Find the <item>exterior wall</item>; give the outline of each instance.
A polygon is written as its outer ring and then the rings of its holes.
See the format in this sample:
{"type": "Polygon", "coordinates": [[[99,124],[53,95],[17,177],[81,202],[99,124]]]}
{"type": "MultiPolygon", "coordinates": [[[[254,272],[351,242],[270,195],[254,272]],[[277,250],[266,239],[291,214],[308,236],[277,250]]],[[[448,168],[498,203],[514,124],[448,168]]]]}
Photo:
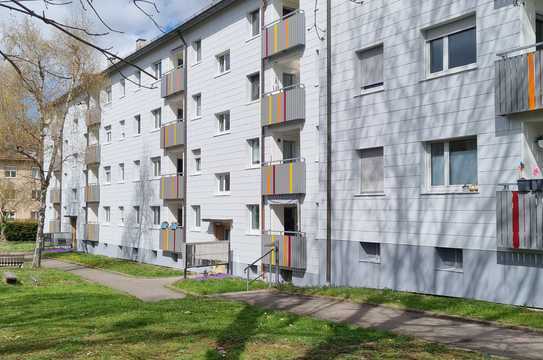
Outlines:
{"type": "Polygon", "coordinates": [[[15,199],[6,202],[6,205],[11,207],[10,211],[15,211],[15,220],[26,220],[34,218],[33,217],[32,213],[39,210],[39,202],[32,200],[32,189],[39,189],[38,183],[32,179],[32,162],[20,158],[16,156],[8,157],[1,156],[0,160],[0,186],[6,190],[12,187],[16,192],[15,199]],[[7,166],[12,166],[16,167],[17,173],[15,178],[11,178],[5,177],[5,170],[7,166]]]}

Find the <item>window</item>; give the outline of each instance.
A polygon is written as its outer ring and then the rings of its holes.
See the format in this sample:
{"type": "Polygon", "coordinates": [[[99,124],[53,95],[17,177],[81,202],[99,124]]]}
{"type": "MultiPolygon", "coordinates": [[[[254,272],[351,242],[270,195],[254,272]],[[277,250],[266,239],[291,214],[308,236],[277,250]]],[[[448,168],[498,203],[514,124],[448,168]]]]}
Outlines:
{"type": "Polygon", "coordinates": [[[121,120],[119,123],[120,129],[120,139],[125,139],[126,137],[126,131],[125,120],[121,120]]]}
{"type": "Polygon", "coordinates": [[[104,207],[104,218],[105,224],[110,224],[111,218],[111,211],[110,207],[104,207]]]}
{"type": "Polygon", "coordinates": [[[139,181],[140,179],[140,162],[141,161],[138,160],[134,161],[133,177],[134,181],[139,181]]]}
{"type": "Polygon", "coordinates": [[[359,253],[359,261],[364,262],[373,262],[380,263],[380,243],[360,242],[359,253]]]}
{"type": "Polygon", "coordinates": [[[381,45],[358,51],[357,54],[359,61],[359,72],[357,82],[363,92],[369,90],[381,88],[384,86],[384,48],[382,43],[381,45]]]}
{"type": "Polygon", "coordinates": [[[249,83],[250,87],[250,100],[253,101],[258,100],[260,97],[260,75],[259,73],[255,73],[248,76],[249,83]]]}
{"type": "Polygon", "coordinates": [[[136,134],[141,134],[141,117],[140,115],[136,115],[134,118],[134,122],[135,130],[136,134]]]}
{"type": "Polygon", "coordinates": [[[153,71],[154,75],[157,80],[160,80],[162,75],[162,66],[161,61],[159,61],[153,64],[153,71]]]}
{"type": "Polygon", "coordinates": [[[193,153],[194,163],[194,173],[198,174],[199,172],[200,174],[202,166],[201,159],[201,149],[195,149],[191,152],[193,153]]]}
{"type": "Polygon", "coordinates": [[[120,80],[119,85],[120,83],[121,97],[124,97],[126,94],[126,81],[124,78],[120,80]]]}
{"type": "Polygon", "coordinates": [[[476,138],[463,139],[437,142],[431,142],[427,144],[428,163],[428,182],[430,189],[435,189],[453,187],[463,188],[465,186],[478,184],[477,177],[477,142],[476,138]]]}
{"type": "Polygon", "coordinates": [[[260,143],[259,138],[255,138],[253,139],[249,139],[248,141],[250,152],[250,158],[251,160],[250,165],[254,167],[260,165],[260,143]]]}
{"type": "Polygon", "coordinates": [[[79,122],[77,118],[74,118],[72,122],[72,133],[74,133],[74,134],[78,132],[79,126],[79,122]]]}
{"type": "Polygon", "coordinates": [[[40,172],[38,167],[32,167],[32,178],[35,179],[40,179],[40,172]]]}
{"type": "Polygon", "coordinates": [[[254,205],[249,205],[247,206],[249,214],[249,232],[255,233],[260,231],[260,220],[259,215],[260,217],[259,205],[257,204],[252,204],[254,205]]]}
{"type": "Polygon", "coordinates": [[[379,194],[384,193],[384,151],[383,147],[378,147],[376,148],[363,149],[359,150],[361,183],[360,184],[360,194],[379,194]]]}
{"type": "Polygon", "coordinates": [[[13,178],[17,177],[17,170],[16,166],[6,166],[4,171],[5,177],[9,178],[13,178]]]}
{"type": "Polygon", "coordinates": [[[104,128],[106,133],[106,143],[111,143],[112,141],[112,134],[111,125],[109,125],[104,128]]]}
{"type": "Polygon", "coordinates": [[[441,26],[426,31],[428,70],[428,74],[436,74],[450,70],[464,67],[476,63],[477,59],[476,22],[475,16],[472,16],[441,26]]]}
{"type": "Polygon", "coordinates": [[[6,213],[5,211],[7,218],[7,220],[10,221],[16,220],[16,212],[14,211],[7,211],[6,213]]]}
{"type": "Polygon", "coordinates": [[[177,209],[177,223],[179,227],[183,227],[184,221],[184,209],[181,207],[177,209]]]}
{"type": "Polygon", "coordinates": [[[112,102],[112,89],[111,85],[105,88],[107,89],[105,91],[106,95],[106,103],[108,104],[112,102]]]}
{"type": "Polygon", "coordinates": [[[153,225],[158,226],[160,226],[161,221],[160,212],[160,207],[158,206],[152,206],[151,209],[153,216],[153,225]]]}
{"type": "Polygon", "coordinates": [[[194,205],[192,207],[194,215],[194,228],[195,230],[199,230],[201,227],[201,209],[199,205],[194,205]]]}
{"type": "Polygon", "coordinates": [[[124,163],[121,163],[117,166],[119,166],[119,180],[120,182],[124,182],[125,180],[125,167],[124,163]]]}
{"type": "Polygon", "coordinates": [[[124,225],[125,223],[125,219],[124,208],[125,207],[121,206],[118,208],[119,212],[119,225],[124,225]]]}
{"type": "Polygon", "coordinates": [[[141,71],[139,70],[135,72],[135,82],[138,86],[139,89],[141,86],[141,71]]]}
{"type": "Polygon", "coordinates": [[[157,158],[152,158],[151,160],[153,172],[153,176],[156,177],[160,177],[161,175],[161,160],[158,156],[157,158]]]}
{"type": "Polygon", "coordinates": [[[254,11],[250,13],[249,13],[248,17],[250,26],[250,33],[252,37],[256,36],[260,34],[260,12],[258,9],[254,11]]]}
{"type": "Polygon", "coordinates": [[[182,108],[178,108],[176,113],[177,115],[177,120],[179,121],[183,121],[184,119],[184,109],[182,108]]]}
{"type": "Polygon", "coordinates": [[[110,184],[111,182],[111,167],[109,166],[108,166],[104,167],[105,182],[106,184],[110,184]]]}
{"type": "Polygon", "coordinates": [[[436,269],[441,270],[451,270],[455,271],[462,270],[463,266],[463,253],[462,249],[450,248],[444,248],[436,247],[436,269]]]}
{"type": "Polygon", "coordinates": [[[201,40],[197,40],[193,42],[193,46],[195,57],[195,63],[199,63],[202,59],[202,44],[201,40]]]}
{"type": "Polygon", "coordinates": [[[217,174],[216,177],[217,177],[218,193],[221,194],[229,193],[230,191],[230,173],[223,173],[221,174],[217,174]]]}
{"type": "Polygon", "coordinates": [[[282,74],[282,82],[283,88],[287,88],[292,86],[296,84],[296,75],[291,73],[286,73],[286,72],[282,74]]]}
{"type": "Polygon", "coordinates": [[[77,188],[73,188],[71,189],[72,195],[72,201],[76,201],[79,200],[79,194],[77,188]]]}
{"type": "Polygon", "coordinates": [[[40,199],[40,190],[32,190],[31,195],[31,199],[35,201],[41,200],[40,199]]]}
{"type": "Polygon", "coordinates": [[[159,108],[152,111],[152,115],[154,120],[154,129],[160,129],[161,125],[161,117],[162,119],[161,113],[161,109],[159,108]]]}
{"type": "Polygon", "coordinates": [[[283,16],[286,16],[296,11],[296,9],[283,6],[283,16]]]}
{"type": "Polygon", "coordinates": [[[135,220],[136,224],[140,224],[141,222],[141,218],[140,207],[138,206],[134,206],[133,208],[135,216],[135,220]]]}
{"type": "Polygon", "coordinates": [[[218,68],[219,75],[220,74],[230,71],[230,53],[231,52],[227,51],[217,56],[218,68]]]}
{"type": "Polygon", "coordinates": [[[202,105],[202,98],[201,94],[195,94],[197,95],[193,95],[194,106],[195,110],[195,116],[193,117],[197,118],[201,117],[202,111],[201,107],[202,105]]]}
{"type": "Polygon", "coordinates": [[[218,133],[222,133],[229,132],[230,130],[230,112],[228,111],[226,112],[220,113],[216,115],[217,120],[218,124],[218,133]]]}

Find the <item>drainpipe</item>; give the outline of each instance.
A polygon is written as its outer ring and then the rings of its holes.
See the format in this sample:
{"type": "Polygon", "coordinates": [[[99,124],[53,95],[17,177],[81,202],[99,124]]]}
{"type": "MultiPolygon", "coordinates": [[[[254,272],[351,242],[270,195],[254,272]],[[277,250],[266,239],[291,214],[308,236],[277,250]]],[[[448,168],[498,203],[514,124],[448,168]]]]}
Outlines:
{"type": "Polygon", "coordinates": [[[326,239],[326,281],[327,285],[332,285],[332,271],[332,233],[331,229],[332,221],[332,189],[331,185],[332,167],[332,134],[331,130],[332,122],[332,111],[331,107],[332,103],[331,99],[332,95],[332,75],[331,64],[332,50],[331,52],[332,38],[331,9],[331,0],[327,0],[326,7],[326,27],[327,37],[326,47],[327,51],[326,58],[326,122],[326,165],[326,239]]]}

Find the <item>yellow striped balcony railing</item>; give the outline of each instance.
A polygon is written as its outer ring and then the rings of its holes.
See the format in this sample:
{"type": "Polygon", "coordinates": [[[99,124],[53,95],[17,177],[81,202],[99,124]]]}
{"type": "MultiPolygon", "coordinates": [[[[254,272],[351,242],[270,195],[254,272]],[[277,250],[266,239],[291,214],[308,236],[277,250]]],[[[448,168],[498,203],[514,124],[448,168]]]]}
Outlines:
{"type": "Polygon", "coordinates": [[[185,68],[181,66],[176,68],[169,72],[164,74],[161,79],[161,96],[164,98],[175,94],[181,92],[185,90],[185,68]]]}
{"type": "Polygon", "coordinates": [[[184,200],[184,179],[183,175],[178,174],[171,176],[164,176],[161,178],[160,193],[160,198],[163,200],[184,200]]]}
{"type": "Polygon", "coordinates": [[[306,237],[305,233],[299,232],[268,231],[262,235],[262,255],[268,253],[271,249],[275,250],[263,258],[263,264],[269,266],[274,266],[278,265],[280,268],[290,270],[302,270],[306,269],[307,263],[307,252],[306,237]]]}
{"type": "Polygon", "coordinates": [[[61,232],[61,221],[58,219],[54,220],[49,221],[49,233],[54,234],[52,233],[57,233],[61,232]]]}
{"type": "Polygon", "coordinates": [[[50,191],[50,199],[52,204],[60,204],[61,202],[61,193],[60,189],[54,189],[50,191]]]}
{"type": "Polygon", "coordinates": [[[89,127],[96,126],[94,125],[99,125],[101,122],[101,113],[99,109],[95,108],[88,109],[85,115],[86,126],[89,127]]]}
{"type": "Polygon", "coordinates": [[[93,203],[100,202],[100,186],[97,184],[90,184],[85,187],[85,201],[88,203],[93,203]]]}
{"type": "Polygon", "coordinates": [[[176,121],[176,122],[164,125],[161,129],[161,144],[160,142],[161,149],[166,149],[175,147],[185,145],[186,134],[185,129],[185,123],[181,121],[176,121]]]}
{"type": "Polygon", "coordinates": [[[160,250],[168,252],[177,253],[183,253],[184,237],[183,228],[179,227],[176,229],[160,229],[160,250]]]}
{"type": "Polygon", "coordinates": [[[264,163],[261,169],[262,175],[262,194],[267,195],[306,194],[306,165],[304,159],[289,159],[275,162],[264,163]]]}
{"type": "Polygon", "coordinates": [[[268,126],[276,124],[284,124],[294,120],[304,120],[306,115],[305,88],[303,85],[294,85],[280,90],[264,94],[261,103],[261,120],[262,126],[268,126]]]}
{"type": "Polygon", "coordinates": [[[89,223],[84,225],[84,239],[82,240],[98,242],[99,240],[99,224],[91,223],[89,223]]]}
{"type": "Polygon", "coordinates": [[[85,157],[85,164],[88,165],[96,164],[100,163],[100,146],[99,144],[95,144],[93,145],[89,145],[86,150],[85,157]]]}
{"type": "Polygon", "coordinates": [[[262,55],[264,59],[268,58],[291,49],[297,48],[305,45],[306,40],[305,17],[305,13],[301,9],[285,16],[279,20],[265,27],[262,38],[262,55]]]}

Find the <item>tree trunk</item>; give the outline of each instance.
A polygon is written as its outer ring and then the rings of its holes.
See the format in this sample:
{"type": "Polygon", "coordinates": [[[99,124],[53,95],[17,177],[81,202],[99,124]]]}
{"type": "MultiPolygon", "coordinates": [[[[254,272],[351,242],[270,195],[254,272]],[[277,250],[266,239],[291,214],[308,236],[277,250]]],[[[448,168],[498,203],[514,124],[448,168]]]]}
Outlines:
{"type": "Polygon", "coordinates": [[[38,224],[36,237],[36,241],[33,258],[32,267],[37,268],[41,267],[41,262],[43,245],[44,235],[45,214],[46,208],[46,201],[47,187],[41,189],[40,202],[40,207],[38,215],[38,224]]]}

